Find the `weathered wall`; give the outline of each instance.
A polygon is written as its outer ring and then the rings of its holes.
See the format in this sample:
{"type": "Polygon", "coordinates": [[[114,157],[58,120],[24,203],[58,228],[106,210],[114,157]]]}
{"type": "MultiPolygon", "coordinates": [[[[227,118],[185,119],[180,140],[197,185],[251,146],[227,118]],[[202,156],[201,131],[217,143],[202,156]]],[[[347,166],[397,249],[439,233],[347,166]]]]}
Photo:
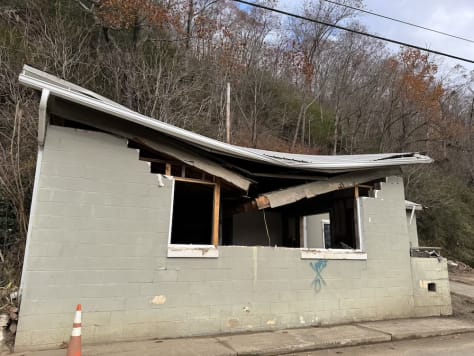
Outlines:
{"type": "Polygon", "coordinates": [[[444,258],[422,258],[412,257],[411,262],[413,277],[413,286],[415,309],[415,316],[452,315],[451,300],[448,275],[447,260],[444,258]],[[429,286],[431,283],[435,287],[431,286],[431,292],[429,286]]]}
{"type": "Polygon", "coordinates": [[[322,213],[324,214],[319,214],[306,216],[306,239],[308,248],[324,248],[324,238],[322,221],[325,220],[329,221],[330,217],[329,213],[322,213]]]}
{"type": "MultiPolygon", "coordinates": [[[[37,199],[30,226],[31,233],[23,278],[24,287],[16,345],[18,350],[56,347],[69,338],[75,305],[83,303],[83,339],[85,343],[157,337],[171,337],[304,326],[377,319],[415,316],[419,310],[413,293],[412,272],[401,178],[389,178],[375,198],[362,198],[360,202],[364,243],[368,260],[302,260],[299,249],[264,247],[220,246],[218,259],[166,258],[171,196],[170,183],[165,180],[165,187],[159,187],[157,177],[149,173],[148,164],[139,161],[136,151],[126,148],[125,141],[104,134],[64,128],[49,127],[39,181],[37,199]]],[[[438,306],[424,309],[424,315],[440,313],[438,306]]]]}
{"type": "Polygon", "coordinates": [[[143,286],[152,283],[156,277],[156,259],[164,259],[168,237],[169,213],[171,198],[170,182],[164,179],[165,187],[159,187],[156,175],[150,174],[148,163],[139,161],[137,151],[128,148],[125,140],[101,133],[52,126],[48,129],[38,183],[35,206],[29,227],[30,233],[22,283],[23,287],[19,326],[16,341],[17,349],[55,347],[69,338],[76,303],[84,303],[84,333],[86,342],[124,336],[124,326],[117,319],[117,314],[127,310],[134,310],[134,305],[142,294],[143,286]]]}

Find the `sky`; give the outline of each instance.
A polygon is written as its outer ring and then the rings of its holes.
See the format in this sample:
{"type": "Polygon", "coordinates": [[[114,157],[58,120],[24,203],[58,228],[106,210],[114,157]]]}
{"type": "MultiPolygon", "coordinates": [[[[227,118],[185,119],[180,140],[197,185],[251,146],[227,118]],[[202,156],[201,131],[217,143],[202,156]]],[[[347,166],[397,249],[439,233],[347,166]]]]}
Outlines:
{"type": "MultiPolygon", "coordinates": [[[[467,38],[474,41],[474,0],[365,0],[365,9],[374,12],[440,31],[467,38]]],[[[357,19],[366,27],[368,32],[404,42],[466,58],[474,61],[474,43],[467,42],[413,27],[370,15],[361,13],[357,19]]],[[[468,70],[474,70],[474,64],[448,59],[442,59],[440,56],[439,61],[444,71],[457,64],[461,64],[468,70]]],[[[280,0],[278,7],[293,12],[297,12],[304,0],[280,0]]],[[[396,51],[400,46],[394,45],[388,45],[396,51]]]]}

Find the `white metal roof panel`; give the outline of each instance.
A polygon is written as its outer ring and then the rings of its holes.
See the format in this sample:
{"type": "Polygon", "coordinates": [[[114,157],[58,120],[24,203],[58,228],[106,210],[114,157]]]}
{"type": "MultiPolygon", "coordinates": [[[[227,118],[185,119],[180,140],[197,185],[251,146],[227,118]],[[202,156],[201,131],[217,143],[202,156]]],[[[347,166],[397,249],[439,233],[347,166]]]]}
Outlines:
{"type": "Polygon", "coordinates": [[[335,172],[351,170],[376,168],[424,163],[432,163],[432,158],[418,153],[397,153],[350,155],[311,155],[295,154],[255,149],[228,144],[163,122],[146,116],[133,111],[96,93],[29,66],[25,65],[19,77],[20,83],[37,90],[49,90],[51,95],[87,107],[94,109],[149,128],[158,132],[172,137],[178,140],[209,151],[241,159],[289,168],[302,169],[310,171],[329,172],[335,172]]]}

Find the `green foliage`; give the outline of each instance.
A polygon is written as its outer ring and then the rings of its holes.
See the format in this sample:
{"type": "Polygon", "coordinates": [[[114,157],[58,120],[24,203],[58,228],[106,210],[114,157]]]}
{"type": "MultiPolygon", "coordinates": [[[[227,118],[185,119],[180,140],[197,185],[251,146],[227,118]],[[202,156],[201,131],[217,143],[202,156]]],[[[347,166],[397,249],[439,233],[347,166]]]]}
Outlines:
{"type": "Polygon", "coordinates": [[[273,132],[277,129],[276,135],[290,143],[297,126],[297,119],[301,114],[306,126],[304,141],[300,138],[298,142],[302,142],[306,145],[319,151],[325,152],[329,151],[331,143],[330,136],[334,126],[334,115],[329,111],[306,95],[302,90],[287,81],[280,78],[275,78],[271,73],[261,72],[249,74],[240,79],[241,88],[239,93],[241,102],[246,104],[242,109],[247,112],[252,112],[255,92],[255,87],[258,87],[257,98],[257,108],[258,124],[268,131],[273,132]]]}
{"type": "Polygon", "coordinates": [[[334,130],[335,118],[333,113],[321,105],[315,103],[309,108],[307,116],[310,117],[311,143],[319,148],[322,153],[328,153],[330,150],[332,144],[332,140],[331,136],[334,130]]]}
{"type": "Polygon", "coordinates": [[[418,215],[418,230],[421,245],[430,246],[442,246],[444,256],[459,260],[474,266],[474,189],[458,178],[449,174],[435,163],[432,167],[425,168],[414,184],[408,184],[407,197],[423,205],[425,209],[418,215]]]}

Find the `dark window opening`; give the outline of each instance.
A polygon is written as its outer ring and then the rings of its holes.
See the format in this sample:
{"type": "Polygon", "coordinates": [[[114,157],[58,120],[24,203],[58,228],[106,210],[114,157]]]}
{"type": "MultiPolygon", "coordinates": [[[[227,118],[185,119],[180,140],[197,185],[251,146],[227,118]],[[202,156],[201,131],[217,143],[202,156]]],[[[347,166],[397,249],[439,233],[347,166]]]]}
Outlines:
{"type": "Polygon", "coordinates": [[[331,231],[330,224],[329,220],[322,222],[322,229],[323,233],[324,243],[325,248],[329,248],[326,246],[330,246],[331,242],[331,231]]]}
{"type": "Polygon", "coordinates": [[[429,292],[436,292],[436,283],[428,283],[427,288],[429,292]]]}
{"type": "Polygon", "coordinates": [[[179,181],[175,181],[171,239],[171,244],[199,244],[208,245],[212,244],[213,221],[214,201],[214,185],[179,181]]]}

